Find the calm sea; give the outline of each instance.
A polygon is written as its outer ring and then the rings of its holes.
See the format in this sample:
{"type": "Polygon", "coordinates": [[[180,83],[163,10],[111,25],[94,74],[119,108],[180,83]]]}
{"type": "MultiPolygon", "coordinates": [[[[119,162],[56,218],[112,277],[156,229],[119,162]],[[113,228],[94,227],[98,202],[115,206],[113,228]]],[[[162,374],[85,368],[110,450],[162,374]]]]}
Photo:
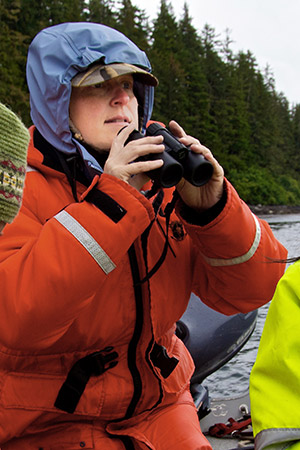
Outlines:
{"type": "MultiPolygon", "coordinates": [[[[251,337],[241,351],[230,361],[216,372],[205,379],[202,385],[207,386],[212,397],[219,397],[239,395],[247,390],[249,385],[249,376],[256,357],[258,346],[269,305],[269,303],[259,309],[257,324],[254,332],[251,337]]],[[[286,215],[277,215],[259,216],[267,221],[270,225],[276,238],[287,248],[289,257],[300,256],[300,214],[290,214],[286,215]]]]}

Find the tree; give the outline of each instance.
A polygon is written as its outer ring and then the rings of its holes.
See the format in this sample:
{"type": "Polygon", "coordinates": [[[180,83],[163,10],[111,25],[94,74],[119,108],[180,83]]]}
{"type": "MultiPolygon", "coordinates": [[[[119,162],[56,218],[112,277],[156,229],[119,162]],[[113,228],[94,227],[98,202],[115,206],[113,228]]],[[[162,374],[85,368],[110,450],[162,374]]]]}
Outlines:
{"type": "Polygon", "coordinates": [[[116,13],[114,10],[114,0],[89,0],[88,9],[88,20],[91,22],[100,23],[104,24],[108,26],[115,27],[117,18],[116,17],[116,13]]]}
{"type": "Polygon", "coordinates": [[[25,67],[26,63],[25,50],[27,47],[25,43],[25,36],[17,30],[17,24],[20,16],[21,8],[21,3],[17,0],[13,1],[5,0],[0,2],[0,40],[1,44],[0,49],[0,76],[1,80],[0,89],[0,97],[2,102],[8,106],[24,120],[28,124],[30,123],[28,107],[29,100],[25,76],[25,67]]]}
{"type": "Polygon", "coordinates": [[[152,41],[152,45],[149,53],[154,73],[159,78],[159,85],[156,90],[154,114],[157,119],[162,121],[168,125],[169,119],[175,119],[180,123],[182,119],[182,106],[184,99],[185,78],[186,76],[179,57],[180,52],[179,31],[178,27],[171,4],[167,4],[166,0],[161,0],[160,11],[154,22],[153,32],[151,37],[152,41]]]}
{"type": "MultiPolygon", "coordinates": [[[[299,161],[300,157],[300,106],[299,104],[294,106],[291,112],[292,129],[294,145],[295,145],[295,152],[297,156],[297,161],[299,161]]],[[[300,171],[300,164],[296,164],[297,168],[298,166],[298,171],[300,171]]]]}
{"type": "Polygon", "coordinates": [[[203,61],[204,49],[202,45],[201,40],[196,30],[192,24],[192,20],[190,16],[187,4],[184,4],[183,16],[179,23],[179,39],[180,43],[179,48],[178,55],[185,74],[185,82],[183,87],[184,91],[181,110],[182,118],[181,122],[188,134],[193,134],[197,136],[204,142],[208,136],[209,125],[210,121],[209,114],[210,101],[209,97],[207,79],[205,73],[203,61]]]}
{"type": "Polygon", "coordinates": [[[83,19],[83,15],[84,5],[85,5],[84,0],[44,0],[45,4],[45,10],[47,19],[49,26],[57,24],[64,22],[71,22],[80,21],[83,19]]]}
{"type": "Polygon", "coordinates": [[[135,6],[132,5],[131,0],[121,0],[120,5],[121,5],[117,13],[117,21],[116,28],[132,40],[138,47],[147,52],[148,52],[149,48],[149,33],[150,29],[149,26],[148,19],[144,11],[139,9],[135,6]]]}

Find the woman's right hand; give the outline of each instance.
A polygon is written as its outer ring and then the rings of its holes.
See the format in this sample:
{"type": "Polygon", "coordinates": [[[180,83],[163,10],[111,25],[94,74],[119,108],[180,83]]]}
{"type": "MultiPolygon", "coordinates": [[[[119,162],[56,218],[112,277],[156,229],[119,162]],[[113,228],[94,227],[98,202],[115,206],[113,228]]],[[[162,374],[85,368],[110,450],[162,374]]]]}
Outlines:
{"type": "Polygon", "coordinates": [[[141,139],[133,140],[125,145],[126,142],[131,132],[135,129],[133,124],[131,124],[122,129],[114,139],[106,162],[104,168],[104,173],[112,175],[126,182],[138,190],[140,190],[149,179],[146,172],[157,169],[163,165],[163,159],[140,161],[136,161],[139,157],[151,154],[161,153],[164,151],[163,138],[162,136],[152,136],[142,137],[141,139]]]}

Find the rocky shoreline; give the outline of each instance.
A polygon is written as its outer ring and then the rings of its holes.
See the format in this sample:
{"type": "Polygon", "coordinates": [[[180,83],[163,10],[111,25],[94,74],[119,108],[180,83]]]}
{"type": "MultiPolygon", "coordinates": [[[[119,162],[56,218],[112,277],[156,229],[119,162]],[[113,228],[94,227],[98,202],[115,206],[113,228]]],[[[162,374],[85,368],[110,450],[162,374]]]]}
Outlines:
{"type": "Polygon", "coordinates": [[[248,205],[252,212],[256,214],[256,215],[285,214],[300,214],[300,205],[295,205],[291,206],[287,205],[248,205]]]}

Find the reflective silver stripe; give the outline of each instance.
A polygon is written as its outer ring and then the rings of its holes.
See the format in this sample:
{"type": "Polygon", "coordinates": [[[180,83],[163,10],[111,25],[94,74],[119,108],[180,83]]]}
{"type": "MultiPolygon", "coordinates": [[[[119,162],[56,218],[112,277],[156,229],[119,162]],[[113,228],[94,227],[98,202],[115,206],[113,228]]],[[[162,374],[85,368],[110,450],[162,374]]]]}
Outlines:
{"type": "Polygon", "coordinates": [[[66,211],[62,211],[53,217],[58,221],[77,239],[90,254],[104,272],[105,274],[109,274],[116,266],[105,252],[100,246],[94,238],[83,228],[81,224],[68,213],[66,211]]]}
{"type": "Polygon", "coordinates": [[[30,166],[27,166],[26,168],[26,172],[37,172],[39,171],[34,168],[30,166]]]}
{"type": "Polygon", "coordinates": [[[272,428],[261,431],[257,434],[255,438],[255,450],[262,450],[267,447],[271,450],[281,450],[286,449],[290,446],[300,441],[300,428],[272,428]]]}
{"type": "Polygon", "coordinates": [[[203,256],[206,262],[212,266],[228,266],[235,265],[243,263],[247,261],[253,256],[257,249],[260,242],[261,236],[261,228],[258,219],[253,215],[254,221],[255,219],[256,230],[255,237],[252,245],[248,252],[243,255],[230,259],[221,259],[205,257],[207,256],[203,255],[203,256]]]}

